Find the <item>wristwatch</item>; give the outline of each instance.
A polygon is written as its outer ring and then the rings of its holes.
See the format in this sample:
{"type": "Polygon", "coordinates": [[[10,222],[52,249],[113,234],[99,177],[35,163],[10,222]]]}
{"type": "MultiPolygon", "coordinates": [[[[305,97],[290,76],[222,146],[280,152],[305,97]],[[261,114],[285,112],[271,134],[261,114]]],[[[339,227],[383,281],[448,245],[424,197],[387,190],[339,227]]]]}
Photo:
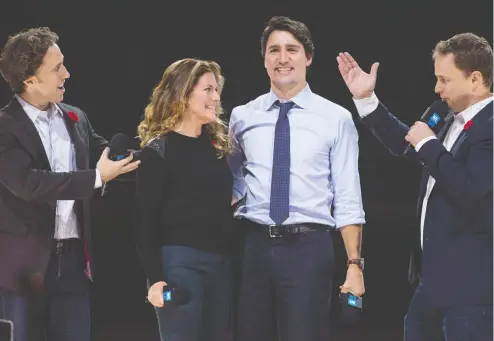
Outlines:
{"type": "Polygon", "coordinates": [[[364,270],[364,258],[360,258],[358,259],[349,259],[347,262],[347,266],[351,265],[349,264],[354,264],[358,265],[361,270],[364,270]]]}

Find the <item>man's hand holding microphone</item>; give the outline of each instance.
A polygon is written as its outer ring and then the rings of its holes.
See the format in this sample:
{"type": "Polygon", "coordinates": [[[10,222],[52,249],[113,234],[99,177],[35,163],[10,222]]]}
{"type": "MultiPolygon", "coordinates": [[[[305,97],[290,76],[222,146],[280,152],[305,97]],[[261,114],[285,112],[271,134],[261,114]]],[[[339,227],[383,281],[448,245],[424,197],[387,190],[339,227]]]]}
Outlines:
{"type": "Polygon", "coordinates": [[[103,183],[105,183],[112,180],[118,176],[132,171],[136,169],[139,165],[141,161],[139,160],[132,162],[134,157],[132,152],[126,157],[118,161],[114,161],[109,158],[110,148],[107,147],[103,152],[97,164],[97,168],[100,174],[103,183]]]}

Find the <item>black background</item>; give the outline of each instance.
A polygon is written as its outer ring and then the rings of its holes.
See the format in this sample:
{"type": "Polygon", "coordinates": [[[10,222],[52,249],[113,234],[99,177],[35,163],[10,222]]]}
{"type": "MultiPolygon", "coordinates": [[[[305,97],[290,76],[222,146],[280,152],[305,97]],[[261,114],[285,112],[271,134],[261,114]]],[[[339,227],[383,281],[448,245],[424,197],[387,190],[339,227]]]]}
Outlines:
{"type": "MultiPolygon", "coordinates": [[[[314,60],[307,77],[312,91],[356,113],[351,97],[337,69],[336,56],[338,52],[349,51],[367,72],[374,61],[380,62],[376,94],[404,123],[413,123],[436,97],[433,91],[435,81],[430,53],[437,41],[468,31],[485,37],[492,44],[492,2],[484,0],[454,1],[298,1],[230,2],[222,4],[214,2],[181,2],[140,0],[62,1],[1,1],[0,44],[4,43],[8,36],[28,27],[47,26],[59,34],[61,48],[71,77],[66,83],[65,101],[86,111],[95,130],[108,139],[119,132],[133,136],[151,92],[167,65],[186,56],[214,60],[222,66],[226,81],[222,99],[227,119],[231,109],[269,91],[269,82],[260,53],[260,36],[265,23],[272,15],[285,15],[307,23],[316,47],[314,60]]],[[[415,223],[415,208],[418,185],[418,166],[390,155],[375,139],[356,122],[360,137],[360,172],[367,222],[364,231],[363,255],[366,259],[365,279],[367,292],[364,299],[365,312],[363,321],[352,328],[335,325],[336,340],[401,340],[402,322],[412,291],[406,279],[408,255],[407,240],[415,223]]],[[[113,182],[106,197],[95,195],[93,209],[93,233],[98,263],[95,270],[97,281],[93,286],[93,329],[96,340],[158,340],[154,312],[143,302],[146,294],[145,280],[137,261],[133,239],[134,201],[132,183],[113,182]]],[[[337,240],[339,271],[336,286],[343,282],[345,256],[341,240],[337,240]]],[[[0,86],[0,103],[7,103],[11,96],[9,88],[3,82],[0,86]]]]}

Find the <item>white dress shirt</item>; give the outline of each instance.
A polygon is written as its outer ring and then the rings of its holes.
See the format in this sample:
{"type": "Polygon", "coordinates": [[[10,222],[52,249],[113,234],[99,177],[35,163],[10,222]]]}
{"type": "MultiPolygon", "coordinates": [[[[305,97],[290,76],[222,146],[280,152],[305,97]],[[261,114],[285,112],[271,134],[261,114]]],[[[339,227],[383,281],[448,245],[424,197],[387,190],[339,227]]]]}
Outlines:
{"type": "MultiPolygon", "coordinates": [[[[449,129],[443,143],[444,146],[449,152],[464,128],[465,123],[473,119],[478,112],[479,112],[493,100],[492,96],[471,106],[454,116],[454,120],[449,129]]],[[[374,92],[369,98],[359,99],[354,99],[355,104],[360,117],[364,117],[376,110],[379,103],[379,101],[374,92]]],[[[423,231],[428,200],[435,183],[435,179],[429,175],[426,191],[423,201],[421,213],[420,229],[421,233],[421,244],[423,247],[423,231]]],[[[422,146],[427,142],[433,139],[437,139],[436,135],[422,139],[415,147],[415,151],[419,151],[422,146]]]]}
{"type": "MultiPolygon", "coordinates": [[[[358,134],[350,112],[342,107],[312,92],[308,84],[290,100],[296,104],[288,113],[290,124],[290,165],[289,216],[283,224],[317,223],[338,228],[354,224],[365,224],[365,213],[363,208],[358,167],[358,134]]],[[[242,217],[260,224],[268,225],[274,223],[269,214],[270,206],[271,184],[275,129],[280,109],[274,104],[279,98],[271,91],[245,104],[234,108],[231,114],[229,128],[234,144],[234,151],[228,160],[234,179],[234,194],[237,199],[245,198],[240,203],[235,213],[235,217],[242,217]]]]}
{"type": "MultiPolygon", "coordinates": [[[[75,149],[68,132],[63,117],[63,113],[57,105],[51,104],[46,111],[40,110],[16,95],[17,99],[26,113],[34,124],[38,132],[44,147],[52,171],[57,172],[68,172],[77,171],[75,149]]],[[[76,214],[74,208],[74,200],[58,200],[56,208],[55,234],[53,238],[58,239],[79,238],[78,224],[76,214]]],[[[98,170],[96,170],[95,188],[101,187],[102,183],[101,177],[98,170]]]]}

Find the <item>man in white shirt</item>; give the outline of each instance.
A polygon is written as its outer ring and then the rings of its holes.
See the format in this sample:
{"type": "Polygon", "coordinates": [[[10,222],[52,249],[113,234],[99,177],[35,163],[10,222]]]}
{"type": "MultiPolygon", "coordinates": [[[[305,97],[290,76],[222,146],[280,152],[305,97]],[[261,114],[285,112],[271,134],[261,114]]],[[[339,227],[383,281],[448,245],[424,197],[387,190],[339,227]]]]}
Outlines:
{"type": "Polygon", "coordinates": [[[408,142],[414,147],[407,156],[423,165],[418,210],[420,226],[417,230],[411,271],[420,275],[417,288],[405,318],[404,335],[406,341],[467,340],[483,341],[492,340],[493,323],[492,319],[493,233],[493,97],[490,91],[493,79],[493,49],[486,40],[471,33],[463,33],[438,43],[434,49],[433,58],[437,80],[435,91],[448,104],[454,115],[436,136],[425,122],[417,122],[410,128],[393,116],[374,94],[378,63],[372,66],[370,74],[364,73],[349,53],[342,53],[337,57],[338,65],[343,78],[352,95],[363,124],[395,155],[402,156],[408,142]]]}
{"type": "Polygon", "coordinates": [[[64,57],[57,44],[58,36],[47,28],[34,28],[19,33],[9,38],[2,50],[0,58],[0,72],[15,96],[6,107],[0,110],[0,319],[13,321],[14,341],[43,341],[45,335],[49,341],[90,341],[90,317],[87,281],[92,280],[91,271],[90,217],[89,212],[90,200],[94,190],[121,174],[134,170],[139,162],[131,162],[132,156],[117,162],[109,160],[106,140],[94,133],[86,115],[81,109],[61,103],[65,92],[64,83],[70,76],[64,65],[64,57]],[[104,148],[96,167],[90,165],[90,160],[98,157],[104,148]]]}
{"type": "Polygon", "coordinates": [[[284,341],[311,341],[328,340],[330,333],[330,302],[333,279],[334,259],[332,230],[340,232],[348,255],[346,280],[340,288],[343,293],[349,292],[360,297],[365,291],[363,274],[364,260],[361,256],[361,230],[366,218],[362,203],[358,167],[358,136],[350,112],[311,91],[306,79],[307,70],[313,61],[314,47],[308,27],[302,22],[281,16],[275,16],[268,21],[263,31],[261,40],[262,54],[271,86],[270,92],[232,110],[229,125],[234,147],[229,162],[234,178],[234,197],[240,201],[235,214],[245,231],[245,240],[241,256],[242,260],[238,304],[238,341],[270,341],[276,339],[284,341]]]}

